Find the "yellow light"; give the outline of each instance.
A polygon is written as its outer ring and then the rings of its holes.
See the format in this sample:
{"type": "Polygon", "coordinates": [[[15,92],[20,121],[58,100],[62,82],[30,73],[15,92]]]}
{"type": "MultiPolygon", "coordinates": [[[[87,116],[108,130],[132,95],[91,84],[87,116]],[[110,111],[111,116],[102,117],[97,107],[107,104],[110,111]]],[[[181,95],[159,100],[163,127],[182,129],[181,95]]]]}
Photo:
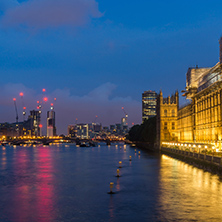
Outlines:
{"type": "Polygon", "coordinates": [[[208,148],[206,145],[205,148],[208,148]]]}

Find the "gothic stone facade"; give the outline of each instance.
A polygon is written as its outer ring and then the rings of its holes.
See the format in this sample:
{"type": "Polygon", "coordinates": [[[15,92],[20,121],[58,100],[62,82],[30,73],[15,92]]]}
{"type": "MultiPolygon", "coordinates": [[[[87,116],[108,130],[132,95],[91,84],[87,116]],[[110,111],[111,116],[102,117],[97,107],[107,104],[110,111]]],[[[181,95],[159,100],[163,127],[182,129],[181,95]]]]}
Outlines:
{"type": "Polygon", "coordinates": [[[221,37],[220,44],[220,61],[213,68],[189,68],[186,77],[186,87],[183,95],[190,101],[190,104],[182,108],[178,109],[179,100],[178,97],[178,93],[168,98],[163,98],[162,92],[158,95],[157,104],[157,141],[159,145],[163,142],[172,141],[186,142],[203,143],[214,143],[218,148],[222,148],[222,102],[222,39],[221,37]]]}

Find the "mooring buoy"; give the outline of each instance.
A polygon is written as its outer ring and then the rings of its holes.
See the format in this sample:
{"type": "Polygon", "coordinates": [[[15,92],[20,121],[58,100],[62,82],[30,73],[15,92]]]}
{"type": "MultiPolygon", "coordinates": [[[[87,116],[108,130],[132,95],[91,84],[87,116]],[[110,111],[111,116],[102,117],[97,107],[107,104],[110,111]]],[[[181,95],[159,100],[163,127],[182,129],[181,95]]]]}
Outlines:
{"type": "Polygon", "coordinates": [[[112,182],[110,182],[110,192],[107,193],[109,194],[113,194],[116,193],[112,191],[114,183],[112,182]]]}

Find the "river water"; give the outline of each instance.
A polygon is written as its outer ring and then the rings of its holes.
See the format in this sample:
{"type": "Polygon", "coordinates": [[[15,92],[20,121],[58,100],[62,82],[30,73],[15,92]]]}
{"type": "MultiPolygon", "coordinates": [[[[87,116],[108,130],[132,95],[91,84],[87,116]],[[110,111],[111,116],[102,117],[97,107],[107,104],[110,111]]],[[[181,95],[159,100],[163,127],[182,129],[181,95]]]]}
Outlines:
{"type": "Polygon", "coordinates": [[[155,154],[141,150],[141,155],[128,146],[124,148],[124,144],[113,145],[109,147],[102,143],[100,147],[88,148],[82,148],[63,144],[63,145],[19,147],[0,147],[0,221],[32,222],[61,221],[152,221],[222,221],[222,181],[220,177],[204,171],[188,164],[161,154],[155,154]],[[113,195],[107,194],[110,182],[114,182],[113,195]],[[123,161],[120,170],[121,177],[115,177],[119,165],[119,161],[123,161]],[[129,156],[132,156],[132,162],[129,161],[129,156]]]}

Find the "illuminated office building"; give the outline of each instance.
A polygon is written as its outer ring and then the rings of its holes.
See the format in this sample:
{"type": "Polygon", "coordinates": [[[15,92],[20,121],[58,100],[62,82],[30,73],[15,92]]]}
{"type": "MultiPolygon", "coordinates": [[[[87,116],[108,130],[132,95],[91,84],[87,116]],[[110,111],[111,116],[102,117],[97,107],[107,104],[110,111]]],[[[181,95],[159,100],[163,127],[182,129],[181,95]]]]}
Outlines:
{"type": "Polygon", "coordinates": [[[150,91],[145,91],[142,95],[142,122],[143,122],[148,119],[155,116],[156,114],[156,103],[157,93],[154,91],[148,90],[150,91]]]}

